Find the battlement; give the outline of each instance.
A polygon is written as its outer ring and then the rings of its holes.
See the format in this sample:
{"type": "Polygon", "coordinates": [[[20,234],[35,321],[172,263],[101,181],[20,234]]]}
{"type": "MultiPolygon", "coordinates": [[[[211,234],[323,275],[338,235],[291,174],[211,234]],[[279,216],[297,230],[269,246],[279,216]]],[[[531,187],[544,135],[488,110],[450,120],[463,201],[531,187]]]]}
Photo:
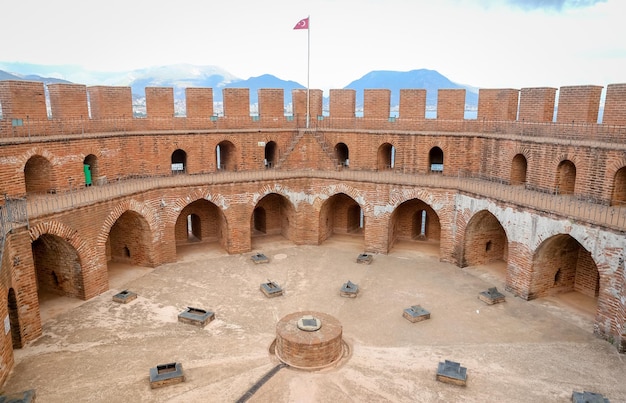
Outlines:
{"type": "MultiPolygon", "coordinates": [[[[598,122],[603,87],[594,85],[568,86],[559,88],[479,89],[477,120],[538,123],[555,122],[560,123],[626,125],[626,84],[609,84],[607,88],[602,122],[598,122]]],[[[55,119],[105,119],[134,117],[131,87],[97,86],[88,86],[77,84],[48,84],[50,114],[46,102],[44,83],[39,82],[19,81],[0,81],[0,104],[3,120],[24,119],[34,120],[55,119]]],[[[172,87],[146,87],[146,119],[174,118],[174,92],[172,87]]],[[[215,118],[214,88],[186,88],[186,118],[215,118]]],[[[438,89],[437,120],[464,120],[466,91],[462,89],[438,89]]],[[[401,89],[397,119],[408,120],[426,120],[426,89],[401,89]]],[[[391,104],[391,91],[387,89],[364,89],[363,119],[386,120],[390,118],[391,104]]],[[[223,118],[251,118],[250,92],[249,88],[223,88],[223,118]]],[[[258,115],[256,119],[262,118],[282,122],[285,117],[284,89],[258,89],[258,115]]],[[[349,89],[330,89],[329,118],[356,118],[356,91],[349,89]]],[[[308,114],[313,119],[323,118],[323,95],[321,90],[313,89],[308,92],[308,114]]],[[[302,89],[292,90],[293,116],[304,117],[307,113],[307,91],[302,89]]]]}

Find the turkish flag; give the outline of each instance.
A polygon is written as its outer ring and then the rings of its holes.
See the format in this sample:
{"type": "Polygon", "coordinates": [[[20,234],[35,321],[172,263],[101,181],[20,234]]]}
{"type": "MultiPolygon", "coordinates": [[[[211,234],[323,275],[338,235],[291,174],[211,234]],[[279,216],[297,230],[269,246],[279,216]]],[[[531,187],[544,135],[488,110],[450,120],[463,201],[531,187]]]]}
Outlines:
{"type": "Polygon", "coordinates": [[[301,20],[297,23],[293,29],[309,29],[309,17],[308,17],[301,20]]]}

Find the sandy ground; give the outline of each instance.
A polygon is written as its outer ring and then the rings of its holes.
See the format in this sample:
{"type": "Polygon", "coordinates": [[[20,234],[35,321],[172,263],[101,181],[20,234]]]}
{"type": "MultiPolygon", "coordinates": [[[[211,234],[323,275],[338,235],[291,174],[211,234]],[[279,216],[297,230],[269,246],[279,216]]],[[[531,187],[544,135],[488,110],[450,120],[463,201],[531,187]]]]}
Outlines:
{"type": "Polygon", "coordinates": [[[421,243],[401,243],[388,255],[375,255],[371,265],[356,264],[356,258],[362,251],[362,238],[333,237],[321,246],[295,246],[281,237],[255,238],[252,253],[230,256],[213,244],[199,244],[179,248],[179,261],[152,269],[114,265],[110,268],[111,290],[86,302],[62,298],[42,298],[43,336],[15,353],[16,364],[2,390],[6,393],[35,389],[38,402],[234,402],[279,362],[269,351],[279,319],[293,312],[310,310],[328,313],[342,322],[344,338],[350,347],[348,356],[338,366],[311,373],[284,367],[250,398],[251,402],[570,402],[573,390],[601,393],[612,402],[626,402],[626,361],[611,345],[591,334],[596,301],[576,293],[526,302],[504,291],[504,263],[463,269],[438,261],[436,245],[421,243]],[[150,389],[149,369],[172,361],[182,363],[186,382],[157,389],[150,389]],[[438,363],[448,359],[467,367],[468,379],[465,387],[435,381],[438,363]],[[214,311],[217,318],[203,328],[177,322],[177,315],[189,306],[214,311]],[[477,298],[478,293],[494,285],[508,297],[505,303],[488,306],[477,298]],[[402,317],[403,310],[418,303],[431,312],[431,319],[413,324],[402,317]],[[276,281],[286,292],[282,297],[266,298],[258,287],[268,280],[276,281]],[[338,291],[348,279],[360,287],[358,298],[342,298],[338,291]],[[112,302],[112,296],[125,289],[137,293],[139,297],[126,305],[112,302]],[[258,251],[271,258],[269,264],[256,264],[249,258],[258,251]]]}

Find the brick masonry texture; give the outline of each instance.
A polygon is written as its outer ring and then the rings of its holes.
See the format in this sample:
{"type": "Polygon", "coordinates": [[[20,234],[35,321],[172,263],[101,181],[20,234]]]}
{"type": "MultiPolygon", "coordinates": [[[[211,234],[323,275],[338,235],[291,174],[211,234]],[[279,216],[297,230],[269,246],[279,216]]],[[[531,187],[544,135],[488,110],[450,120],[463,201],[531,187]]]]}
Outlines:
{"type": "Polygon", "coordinates": [[[621,353],[626,349],[625,220],[613,225],[590,220],[585,209],[602,208],[608,218],[626,206],[625,85],[608,85],[603,123],[597,123],[601,86],[561,87],[556,122],[554,114],[556,88],[480,90],[479,120],[463,120],[465,90],[439,90],[437,119],[425,119],[425,89],[402,89],[398,122],[389,120],[389,90],[365,90],[364,118],[355,118],[355,91],[331,90],[330,116],[322,117],[322,90],[308,91],[312,128],[303,128],[307,105],[307,90],[293,90],[294,119],[285,118],[283,89],[259,89],[259,120],[250,118],[249,89],[224,89],[224,116],[214,117],[212,88],[187,89],[187,117],[174,117],[172,88],[146,88],[148,118],[132,118],[131,88],[56,84],[49,86],[51,114],[48,118],[42,83],[0,81],[0,192],[11,198],[25,197],[31,207],[29,223],[4,234],[0,274],[0,318],[8,318],[11,329],[0,342],[0,382],[5,380],[13,364],[13,351],[42,335],[37,289],[86,300],[109,290],[107,262],[122,261],[151,268],[177,259],[177,246],[196,241],[217,243],[231,255],[251,251],[252,237],[279,234],[296,244],[319,245],[334,234],[351,234],[362,239],[364,252],[389,253],[397,240],[437,243],[441,260],[463,267],[499,261],[506,262],[506,289],[523,299],[530,299],[575,290],[598,301],[593,332],[612,342],[621,353]],[[510,195],[527,192],[536,200],[556,198],[563,204],[581,203],[582,209],[570,209],[570,215],[488,194],[493,184],[502,184],[510,195]],[[75,207],[44,211],[31,206],[59,202],[69,190],[85,197],[90,193],[103,196],[75,207]],[[155,183],[133,192],[116,192],[116,184],[155,183]],[[93,175],[93,187],[85,188],[85,165],[93,175]],[[14,127],[12,120],[29,117],[29,125],[14,127]],[[425,186],[405,183],[414,179],[424,180],[425,186]],[[433,164],[443,166],[443,171],[433,170],[433,164]]]}

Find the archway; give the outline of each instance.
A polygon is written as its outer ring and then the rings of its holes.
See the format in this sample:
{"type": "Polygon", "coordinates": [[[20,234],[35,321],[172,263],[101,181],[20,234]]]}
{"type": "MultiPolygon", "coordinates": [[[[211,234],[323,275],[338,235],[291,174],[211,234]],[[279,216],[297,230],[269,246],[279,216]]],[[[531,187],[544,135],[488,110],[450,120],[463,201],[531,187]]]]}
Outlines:
{"type": "Polygon", "coordinates": [[[251,232],[254,242],[256,238],[271,235],[279,235],[292,241],[295,234],[296,214],[295,208],[291,202],[284,196],[276,193],[269,193],[258,201],[253,211],[251,219],[251,232]]]}
{"type": "Polygon", "coordinates": [[[231,171],[236,170],[236,149],[233,143],[229,141],[225,140],[219,143],[216,147],[216,165],[218,170],[231,171]]]}
{"type": "Polygon", "coordinates": [[[461,267],[484,265],[490,265],[500,269],[499,271],[502,276],[503,283],[506,283],[506,269],[508,258],[508,239],[503,227],[497,218],[490,212],[486,210],[481,210],[472,216],[466,226],[465,231],[463,254],[461,261],[461,267]],[[493,263],[501,263],[493,265],[493,263]]]}
{"type": "Polygon", "coordinates": [[[17,299],[13,288],[9,288],[8,295],[7,304],[9,320],[11,331],[12,345],[14,349],[22,348],[23,346],[19,321],[19,313],[17,299]]]}
{"type": "Polygon", "coordinates": [[[82,267],[79,255],[75,248],[69,243],[61,237],[50,234],[43,234],[31,243],[31,245],[37,284],[37,288],[40,305],[44,305],[48,302],[60,296],[83,299],[85,298],[82,271],[82,267]]]}
{"type": "Polygon", "coordinates": [[[523,185],[526,183],[527,169],[527,161],[526,157],[522,154],[518,154],[513,157],[511,168],[510,179],[511,185],[523,185]]]}
{"type": "Polygon", "coordinates": [[[97,157],[93,154],[89,154],[84,158],[83,165],[85,182],[85,186],[91,186],[98,177],[99,176],[98,161],[97,157]]]}
{"type": "Polygon", "coordinates": [[[213,203],[205,199],[199,199],[185,206],[181,211],[175,223],[175,235],[177,250],[177,254],[181,251],[181,247],[195,243],[200,243],[204,244],[217,243],[223,247],[226,241],[224,237],[226,233],[226,219],[221,209],[213,203]]]}
{"type": "Polygon", "coordinates": [[[132,211],[125,211],[116,221],[109,233],[106,244],[106,253],[108,262],[150,267],[152,266],[152,256],[151,233],[149,225],[145,218],[136,212],[132,211]]]}
{"type": "Polygon", "coordinates": [[[264,153],[264,164],[267,169],[272,168],[276,165],[277,159],[277,145],[274,141],[270,141],[266,143],[264,153]]]}
{"type": "Polygon", "coordinates": [[[594,320],[598,307],[598,298],[600,291],[600,274],[591,253],[569,234],[558,234],[547,239],[541,243],[533,256],[530,285],[527,299],[556,296],[578,306],[579,310],[589,312],[590,319],[594,320]]]}
{"type": "Polygon", "coordinates": [[[365,219],[360,205],[353,199],[349,196],[343,193],[339,193],[332,196],[327,199],[322,206],[320,212],[320,243],[336,234],[364,237],[364,233],[365,219]]]}
{"type": "Polygon", "coordinates": [[[334,149],[335,151],[335,155],[338,161],[340,166],[344,167],[348,167],[349,165],[349,151],[348,146],[344,143],[341,142],[336,144],[334,149]]]}
{"type": "Polygon", "coordinates": [[[181,174],[186,172],[187,159],[187,155],[185,151],[181,149],[177,149],[172,153],[171,158],[171,170],[172,174],[181,174]]]}
{"type": "Polygon", "coordinates": [[[419,248],[430,252],[439,256],[440,236],[441,232],[440,219],[436,212],[427,204],[423,201],[418,199],[410,199],[398,205],[391,215],[389,229],[389,251],[395,246],[411,243],[413,248],[419,248]]]}
{"type": "Polygon", "coordinates": [[[431,148],[429,152],[429,169],[431,173],[443,173],[444,169],[444,154],[441,148],[436,146],[431,148]]]}
{"type": "Polygon", "coordinates": [[[574,194],[575,189],[576,173],[576,168],[573,162],[569,160],[564,160],[559,163],[557,168],[556,183],[555,182],[556,194],[574,194]]]}
{"type": "Polygon", "coordinates": [[[53,171],[52,164],[44,157],[39,155],[31,156],[26,163],[24,169],[24,176],[26,191],[28,193],[55,193],[56,191],[53,185],[53,171]]]}
{"type": "Polygon", "coordinates": [[[615,174],[613,181],[613,191],[611,197],[611,205],[618,206],[626,206],[626,167],[621,167],[615,174]]]}
{"type": "Polygon", "coordinates": [[[377,170],[389,170],[394,168],[394,159],[395,151],[394,146],[389,143],[385,143],[380,145],[377,152],[377,170]]]}

